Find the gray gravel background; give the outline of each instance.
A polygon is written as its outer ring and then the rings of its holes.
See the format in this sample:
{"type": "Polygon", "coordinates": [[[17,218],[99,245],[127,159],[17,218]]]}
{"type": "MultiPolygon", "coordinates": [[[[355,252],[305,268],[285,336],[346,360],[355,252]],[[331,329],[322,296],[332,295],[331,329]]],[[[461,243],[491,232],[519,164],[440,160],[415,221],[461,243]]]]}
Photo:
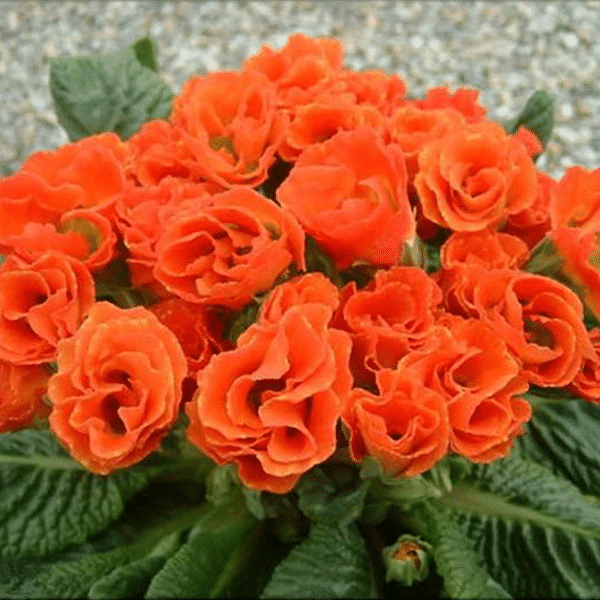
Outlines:
{"type": "Polygon", "coordinates": [[[556,98],[554,137],[539,165],[558,178],[571,163],[591,168],[600,167],[600,1],[404,1],[221,1],[194,2],[0,1],[0,165],[14,170],[33,150],[52,149],[68,140],[55,118],[48,88],[49,63],[53,57],[115,51],[149,33],[156,42],[161,75],[177,91],[189,75],[220,69],[236,69],[263,44],[281,48],[289,34],[300,31],[313,36],[335,36],[344,43],[347,66],[357,69],[377,67],[403,75],[412,96],[422,95],[428,87],[442,84],[471,86],[482,90],[481,99],[491,118],[502,120],[515,116],[535,89],[544,89],[556,98]]]}

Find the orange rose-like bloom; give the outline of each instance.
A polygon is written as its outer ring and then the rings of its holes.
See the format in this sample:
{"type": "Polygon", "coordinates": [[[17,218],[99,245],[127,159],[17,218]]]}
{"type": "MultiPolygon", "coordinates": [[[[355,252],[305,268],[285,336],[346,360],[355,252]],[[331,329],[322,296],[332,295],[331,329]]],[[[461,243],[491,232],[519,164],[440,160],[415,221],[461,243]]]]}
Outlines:
{"type": "Polygon", "coordinates": [[[51,428],[57,437],[68,449],[71,455],[94,473],[103,474],[135,464],[155,450],[178,416],[182,392],[182,383],[187,371],[186,359],[174,334],[143,306],[125,310],[106,302],[93,305],[86,320],[73,337],[61,341],[59,345],[58,372],[49,379],[48,394],[53,405],[49,419],[51,428]]]}
{"type": "Polygon", "coordinates": [[[531,249],[544,237],[551,227],[549,211],[550,199],[551,195],[557,184],[555,180],[544,172],[537,171],[538,183],[538,191],[535,202],[528,208],[514,215],[510,215],[503,229],[504,232],[519,237],[531,249]]]}
{"type": "Polygon", "coordinates": [[[396,144],[384,145],[374,129],[364,126],[348,132],[340,132],[327,141],[304,151],[287,177],[277,190],[277,200],[296,216],[308,234],[314,237],[331,256],[339,268],[346,268],[359,259],[383,266],[392,266],[401,255],[403,243],[414,234],[414,219],[408,202],[406,165],[402,151],[396,144]]]}
{"type": "Polygon", "coordinates": [[[45,365],[16,365],[0,360],[0,433],[16,430],[22,428],[32,426],[36,417],[46,417],[50,411],[49,406],[43,401],[43,397],[46,393],[50,372],[45,365]]]}
{"type": "Polygon", "coordinates": [[[464,320],[450,315],[441,319],[427,348],[409,353],[398,364],[397,371],[424,383],[428,387],[443,395],[447,402],[450,427],[450,445],[451,449],[475,462],[488,462],[506,456],[516,435],[521,433],[523,424],[531,417],[530,404],[516,396],[527,390],[528,385],[519,375],[519,365],[512,356],[505,342],[496,335],[493,329],[482,322],[474,319],[464,320]]]}
{"type": "Polygon", "coordinates": [[[483,122],[452,130],[448,135],[426,144],[419,154],[418,161],[419,170],[413,181],[426,218],[442,226],[457,231],[477,231],[497,224],[506,216],[520,212],[533,204],[537,194],[537,176],[534,164],[521,143],[507,135],[500,125],[490,122],[483,122]]]}
{"type": "Polygon", "coordinates": [[[583,322],[583,307],[577,295],[558,281],[540,275],[503,269],[496,269],[481,273],[474,289],[473,300],[481,319],[490,325],[496,336],[505,340],[511,350],[521,363],[521,375],[534,385],[549,387],[562,387],[572,382],[585,358],[593,358],[594,353],[583,322]]]}
{"type": "Polygon", "coordinates": [[[443,395],[425,386],[423,382],[415,378],[408,377],[400,371],[385,370],[377,373],[378,396],[359,388],[354,389],[342,417],[343,424],[348,428],[350,455],[357,463],[369,454],[380,462],[385,472],[394,476],[413,477],[428,470],[447,453],[449,442],[449,425],[447,404],[443,395]]]}
{"type": "Polygon", "coordinates": [[[600,168],[593,170],[589,170],[579,166],[572,166],[567,169],[563,176],[553,188],[550,194],[549,213],[553,231],[565,227],[579,229],[583,234],[600,231],[600,168]]]}
{"type": "Polygon", "coordinates": [[[15,256],[9,256],[0,268],[0,359],[16,364],[37,364],[55,360],[58,341],[74,334],[95,300],[95,286],[88,269],[77,260],[58,252],[48,252],[31,263],[26,262],[15,256]]]}
{"type": "Polygon", "coordinates": [[[175,334],[187,359],[188,375],[195,375],[197,371],[205,367],[212,355],[229,348],[229,344],[220,338],[224,325],[214,312],[199,304],[189,303],[178,298],[174,298],[161,301],[149,307],[150,311],[175,334]]]}
{"type": "Polygon", "coordinates": [[[339,41],[329,38],[312,38],[301,33],[290,35],[284,47],[277,51],[266,45],[262,47],[260,52],[246,60],[242,68],[244,72],[258,72],[265,75],[275,84],[277,90],[278,106],[292,108],[299,104],[305,104],[329,86],[333,77],[342,67],[343,51],[339,41]]]}
{"type": "Polygon", "coordinates": [[[249,302],[255,294],[269,289],[278,276],[293,262],[304,270],[304,233],[293,216],[253,190],[240,186],[187,206],[168,222],[156,245],[157,259],[153,274],[169,291],[188,301],[224,306],[238,310],[249,302]]]}
{"type": "Polygon", "coordinates": [[[572,392],[588,401],[596,404],[600,404],[600,329],[594,329],[588,332],[589,338],[594,350],[594,356],[584,359],[581,368],[568,388],[572,392]]]}
{"type": "Polygon", "coordinates": [[[432,279],[421,268],[397,266],[389,270],[380,270],[375,275],[375,279],[366,287],[346,297],[342,313],[353,340],[353,364],[357,369],[354,376],[360,377],[365,375],[364,368],[374,371],[384,368],[395,368],[400,358],[413,349],[423,346],[436,319],[436,314],[442,299],[441,291],[432,279]]]}
{"type": "Polygon", "coordinates": [[[319,272],[313,272],[298,276],[275,287],[269,294],[261,306],[259,317],[259,322],[264,323],[277,324],[287,309],[299,304],[316,303],[325,305],[335,311],[339,304],[339,290],[329,279],[319,272]]]}
{"type": "Polygon", "coordinates": [[[183,139],[193,154],[196,161],[194,170],[205,179],[226,187],[236,184],[258,185],[266,179],[268,170],[275,160],[275,155],[288,124],[287,116],[276,109],[275,86],[261,73],[215,72],[190,78],[174,101],[171,122],[185,132],[183,139]]]}
{"type": "Polygon", "coordinates": [[[351,343],[347,333],[327,327],[333,311],[323,304],[310,303],[289,307],[277,325],[252,325],[240,336],[236,349],[215,355],[198,377],[198,392],[185,408],[190,420],[188,435],[191,442],[220,464],[236,462],[241,481],[248,487],[278,493],[288,493],[307,470],[331,456],[336,448],[336,425],[351,388],[352,381],[348,365],[351,343]]]}
{"type": "Polygon", "coordinates": [[[463,114],[469,123],[474,123],[483,120],[487,111],[478,101],[479,91],[471,88],[458,88],[454,93],[450,93],[448,86],[439,86],[429,89],[423,99],[414,101],[414,105],[424,110],[446,109],[451,108],[463,114]]]}

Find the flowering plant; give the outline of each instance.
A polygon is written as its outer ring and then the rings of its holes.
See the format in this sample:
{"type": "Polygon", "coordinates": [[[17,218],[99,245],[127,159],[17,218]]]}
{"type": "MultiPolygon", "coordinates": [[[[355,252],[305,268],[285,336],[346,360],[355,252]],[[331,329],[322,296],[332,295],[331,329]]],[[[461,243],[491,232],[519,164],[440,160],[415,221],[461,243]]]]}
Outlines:
{"type": "Polygon", "coordinates": [[[339,42],[296,34],[278,51],[266,46],[236,70],[191,77],[175,97],[157,75],[152,42],[146,38],[117,54],[53,61],[49,78],[57,114],[72,143],[30,156],[18,171],[0,179],[0,533],[0,596],[16,598],[228,597],[395,597],[399,594],[461,598],[526,596],[599,597],[600,586],[600,172],[573,166],[557,181],[535,167],[551,134],[553,102],[545,92],[535,92],[516,119],[502,125],[489,119],[475,89],[436,87],[413,99],[400,75],[345,69],[339,42]]]}

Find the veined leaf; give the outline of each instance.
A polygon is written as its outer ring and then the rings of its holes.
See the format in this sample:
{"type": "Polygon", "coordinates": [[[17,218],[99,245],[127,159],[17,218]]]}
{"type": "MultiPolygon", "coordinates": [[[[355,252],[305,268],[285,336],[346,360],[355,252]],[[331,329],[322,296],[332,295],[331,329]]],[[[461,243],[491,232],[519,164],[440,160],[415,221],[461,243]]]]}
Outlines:
{"type": "Polygon", "coordinates": [[[164,568],[159,571],[151,581],[145,596],[147,598],[184,598],[217,597],[229,584],[244,561],[242,541],[256,521],[243,507],[243,498],[240,502],[215,507],[194,527],[187,542],[170,558],[166,562],[164,568]]]}
{"type": "Polygon", "coordinates": [[[116,53],[86,57],[62,58],[52,59],[50,69],[50,89],[59,123],[64,127],[72,142],[100,132],[116,132],[122,139],[126,139],[139,129],[142,124],[150,120],[168,117],[170,113],[173,95],[170,89],[155,72],[141,63],[148,64],[149,57],[147,45],[130,47],[116,53]]]}
{"type": "Polygon", "coordinates": [[[59,551],[69,545],[82,542],[90,535],[101,531],[121,514],[127,499],[147,485],[148,477],[142,470],[130,469],[119,471],[104,477],[87,472],[83,467],[71,459],[55,440],[49,431],[24,430],[0,435],[0,558],[14,557],[41,556],[59,551]]]}
{"type": "Polygon", "coordinates": [[[528,424],[526,433],[519,437],[516,441],[517,446],[528,456],[547,467],[556,474],[568,478],[585,494],[600,496],[600,406],[583,400],[569,400],[535,403],[532,418],[528,424]]]}
{"type": "Polygon", "coordinates": [[[477,598],[508,598],[512,597],[489,574],[480,564],[478,555],[472,547],[472,542],[468,539],[454,520],[443,510],[433,508],[427,505],[423,505],[424,517],[427,521],[431,542],[434,546],[433,553],[437,572],[444,578],[444,587],[449,597],[454,599],[477,598]]]}
{"type": "Polygon", "coordinates": [[[293,548],[289,554],[275,569],[269,582],[263,591],[261,598],[376,598],[369,555],[364,540],[355,525],[343,526],[316,523],[312,525],[307,539],[293,548]]]}
{"type": "Polygon", "coordinates": [[[516,447],[509,457],[484,466],[475,466],[469,479],[456,482],[451,493],[443,498],[431,501],[434,506],[449,508],[463,531],[473,542],[482,563],[499,584],[516,597],[562,597],[595,598],[600,596],[600,504],[589,501],[574,485],[525,456],[516,447]]]}
{"type": "Polygon", "coordinates": [[[521,125],[534,133],[538,137],[543,149],[546,146],[551,136],[554,123],[554,100],[546,91],[538,90],[529,98],[523,110],[519,116],[507,123],[506,128],[509,133],[514,133],[521,125]]]}

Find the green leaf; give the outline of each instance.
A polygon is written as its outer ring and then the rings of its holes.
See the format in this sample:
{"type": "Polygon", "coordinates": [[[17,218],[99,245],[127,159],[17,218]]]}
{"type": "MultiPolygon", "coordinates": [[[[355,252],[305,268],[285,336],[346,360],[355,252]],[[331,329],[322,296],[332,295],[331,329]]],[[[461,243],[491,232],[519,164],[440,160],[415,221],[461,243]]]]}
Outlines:
{"type": "Polygon", "coordinates": [[[420,509],[424,514],[424,518],[427,523],[430,540],[433,545],[433,555],[437,572],[443,577],[445,590],[449,597],[454,599],[475,598],[508,598],[512,597],[489,574],[479,563],[479,557],[473,548],[472,543],[461,530],[453,518],[448,515],[446,511],[434,508],[426,504],[420,509]]]}
{"type": "Polygon", "coordinates": [[[132,48],[139,63],[143,66],[153,71],[158,72],[158,66],[156,58],[156,52],[154,43],[150,37],[147,36],[136,41],[132,46],[132,48]]]}
{"type": "Polygon", "coordinates": [[[111,599],[137,597],[142,597],[146,591],[151,580],[164,565],[167,559],[177,551],[181,544],[181,532],[173,532],[161,540],[151,553],[144,557],[128,564],[117,568],[95,582],[90,589],[88,596],[92,599],[111,599]]]}
{"type": "Polygon", "coordinates": [[[230,580],[235,577],[241,562],[243,546],[241,542],[256,521],[244,510],[242,503],[233,503],[225,507],[219,506],[210,511],[195,527],[188,540],[165,564],[164,568],[151,580],[145,598],[159,598],[170,597],[185,598],[214,597],[219,595],[222,589],[230,584],[230,580]]]}
{"type": "Polygon", "coordinates": [[[90,535],[102,530],[123,512],[125,501],[148,484],[148,476],[142,470],[133,468],[116,472],[108,476],[98,476],[90,473],[70,458],[54,439],[50,431],[23,430],[15,433],[0,434],[0,557],[43,556],[60,550],[68,545],[81,542],[90,535]]]}
{"type": "Polygon", "coordinates": [[[434,506],[450,508],[462,531],[471,539],[482,563],[499,584],[516,597],[566,597],[589,598],[600,597],[600,505],[584,497],[574,485],[525,456],[516,447],[506,459],[498,460],[488,465],[474,467],[470,480],[456,482],[451,493],[442,499],[430,501],[434,506]]]}
{"type": "MultiPolygon", "coordinates": [[[[170,89],[155,72],[140,63],[135,49],[130,47],[116,53],[86,57],[62,58],[52,59],[50,69],[50,89],[59,123],[64,127],[71,141],[76,141],[96,133],[111,131],[126,139],[138,130],[142,124],[148,121],[167,117],[170,113],[173,95],[170,89]]],[[[147,48],[147,44],[142,44],[141,48],[147,48]]]]}
{"type": "Polygon", "coordinates": [[[19,588],[17,597],[22,597],[34,599],[55,598],[81,598],[86,597],[88,591],[95,581],[117,567],[127,562],[128,558],[127,552],[120,548],[101,554],[97,554],[86,557],[78,561],[73,561],[58,563],[51,568],[42,572],[39,576],[27,581],[19,588]]]}
{"type": "Polygon", "coordinates": [[[335,265],[333,260],[324,249],[320,247],[316,240],[310,236],[305,236],[305,259],[307,272],[312,272],[317,271],[322,273],[335,284],[339,286],[342,282],[340,275],[335,265]]]}
{"type": "Polygon", "coordinates": [[[534,408],[532,419],[528,422],[526,433],[516,439],[516,444],[526,455],[547,467],[556,474],[568,478],[585,494],[600,496],[600,405],[580,400],[567,399],[544,402],[533,402],[533,394],[526,394],[525,398],[532,401],[534,408]]]}
{"type": "Polygon", "coordinates": [[[276,567],[269,582],[263,591],[261,598],[375,598],[375,591],[370,560],[364,540],[354,524],[347,527],[317,523],[312,525],[308,538],[292,549],[288,556],[276,567]]]}
{"type": "MultiPolygon", "coordinates": [[[[322,468],[316,467],[303,476],[296,489],[298,496],[298,506],[307,517],[313,521],[333,525],[347,525],[358,518],[362,512],[366,495],[369,488],[369,482],[358,479],[349,487],[339,490],[334,479],[325,472],[322,468]]],[[[337,469],[348,469],[347,465],[336,465],[337,469]]]]}
{"type": "Polygon", "coordinates": [[[520,115],[506,124],[507,131],[512,134],[517,131],[521,125],[535,134],[538,138],[543,148],[545,148],[551,136],[554,122],[554,100],[546,91],[537,90],[529,99],[520,115]]]}

